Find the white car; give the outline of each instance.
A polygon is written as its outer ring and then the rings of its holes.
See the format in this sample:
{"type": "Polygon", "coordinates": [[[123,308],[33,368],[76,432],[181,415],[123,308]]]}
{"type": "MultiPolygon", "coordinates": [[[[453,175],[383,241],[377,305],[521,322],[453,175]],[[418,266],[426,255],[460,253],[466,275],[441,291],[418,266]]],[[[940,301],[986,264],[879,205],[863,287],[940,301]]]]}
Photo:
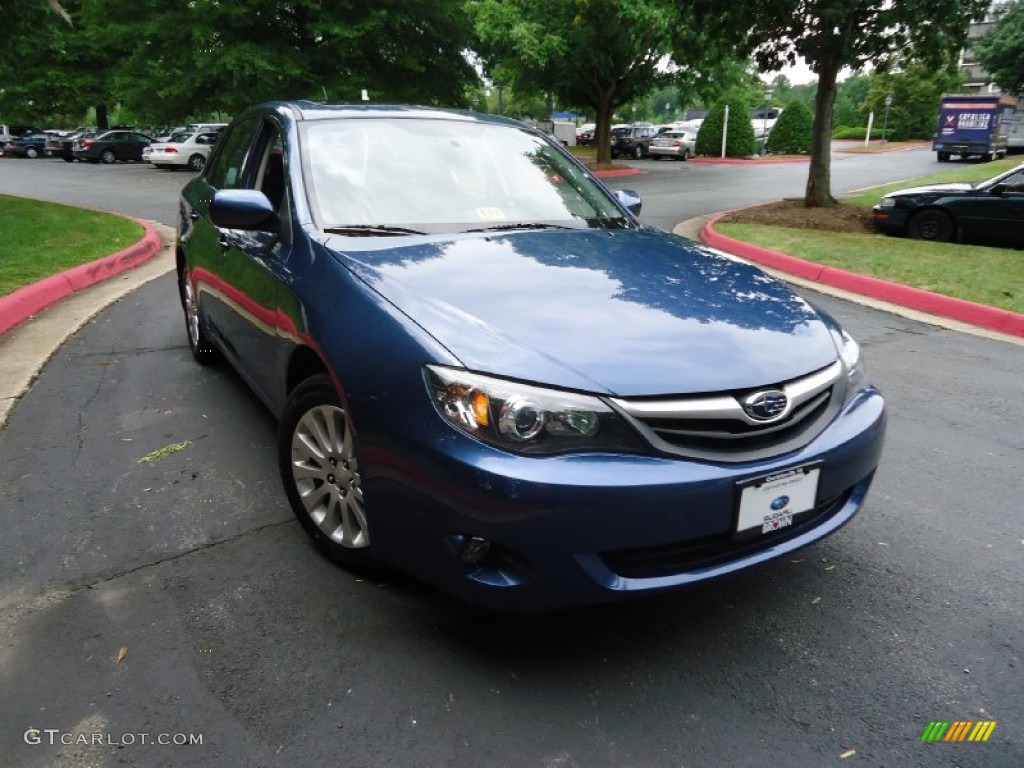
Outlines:
{"type": "Polygon", "coordinates": [[[194,171],[201,171],[225,124],[205,124],[191,126],[175,133],[165,142],[153,143],[142,159],[151,163],[157,168],[169,170],[185,167],[194,171]]]}
{"type": "Polygon", "coordinates": [[[648,155],[653,159],[658,160],[665,157],[688,160],[695,152],[696,133],[683,131],[670,131],[657,136],[647,149],[648,155]]]}

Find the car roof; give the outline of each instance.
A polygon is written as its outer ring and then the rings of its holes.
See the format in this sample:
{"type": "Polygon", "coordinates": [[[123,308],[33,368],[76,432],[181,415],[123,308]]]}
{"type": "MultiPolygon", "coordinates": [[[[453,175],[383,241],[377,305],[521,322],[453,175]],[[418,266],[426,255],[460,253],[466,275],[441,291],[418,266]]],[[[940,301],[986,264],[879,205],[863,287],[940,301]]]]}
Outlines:
{"type": "Polygon", "coordinates": [[[437,119],[471,122],[479,122],[524,127],[525,123],[511,118],[474,112],[467,110],[410,105],[392,105],[371,103],[341,104],[327,104],[303,100],[266,102],[252,106],[237,117],[270,111],[288,113],[294,120],[307,121],[347,118],[353,119],[380,118],[437,119]]]}

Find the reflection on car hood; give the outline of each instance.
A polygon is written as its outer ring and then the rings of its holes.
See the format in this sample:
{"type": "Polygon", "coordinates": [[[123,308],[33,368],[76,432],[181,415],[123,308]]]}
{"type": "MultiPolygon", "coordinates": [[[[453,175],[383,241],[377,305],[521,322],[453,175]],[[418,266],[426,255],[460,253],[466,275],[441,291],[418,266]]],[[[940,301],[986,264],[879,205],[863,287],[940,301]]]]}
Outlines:
{"type": "Polygon", "coordinates": [[[975,188],[969,183],[946,183],[940,184],[902,189],[887,193],[883,196],[888,197],[909,196],[931,194],[940,194],[954,192],[962,192],[971,191],[975,188]]]}
{"type": "Polygon", "coordinates": [[[327,243],[348,267],[451,350],[467,368],[564,387],[626,396],[717,391],[761,386],[793,378],[831,363],[838,355],[829,330],[816,311],[782,284],[756,269],[703,246],[653,230],[556,230],[503,234],[499,236],[463,235],[399,245],[374,239],[327,238],[327,243]]]}

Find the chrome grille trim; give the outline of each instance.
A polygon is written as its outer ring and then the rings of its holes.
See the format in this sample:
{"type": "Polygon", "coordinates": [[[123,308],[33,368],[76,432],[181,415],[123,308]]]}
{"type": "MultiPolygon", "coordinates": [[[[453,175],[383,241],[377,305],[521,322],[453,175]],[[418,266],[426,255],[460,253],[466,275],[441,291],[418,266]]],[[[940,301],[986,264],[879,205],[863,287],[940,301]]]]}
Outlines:
{"type": "MultiPolygon", "coordinates": [[[[736,419],[752,426],[761,426],[767,422],[752,419],[744,410],[739,398],[732,395],[716,395],[666,400],[641,401],[616,398],[609,399],[623,411],[641,420],[682,418],[689,419],[736,419]]],[[[838,360],[829,366],[809,375],[786,383],[778,388],[787,395],[789,402],[786,410],[775,422],[782,421],[796,408],[832,386],[842,376],[843,364],[838,360]]]]}
{"type": "Polygon", "coordinates": [[[818,436],[837,415],[846,397],[846,377],[842,362],[837,360],[825,368],[786,382],[732,392],[668,398],[608,398],[607,402],[637,429],[654,449],[666,453],[705,461],[735,463],[769,458],[802,448],[818,436]],[[743,408],[743,400],[756,393],[770,390],[782,391],[788,399],[785,412],[770,420],[757,420],[750,417],[743,408]]]}

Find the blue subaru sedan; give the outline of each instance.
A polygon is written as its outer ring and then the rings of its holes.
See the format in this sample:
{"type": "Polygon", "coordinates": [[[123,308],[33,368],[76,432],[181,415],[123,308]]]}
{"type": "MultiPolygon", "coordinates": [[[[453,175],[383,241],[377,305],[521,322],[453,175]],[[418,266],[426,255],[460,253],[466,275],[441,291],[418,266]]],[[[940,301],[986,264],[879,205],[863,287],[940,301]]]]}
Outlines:
{"type": "Polygon", "coordinates": [[[297,518],[324,554],[354,571],[391,565],[471,603],[502,611],[533,613],[671,590],[752,567],[817,541],[845,525],[861,509],[880,458],[885,428],[884,399],[866,379],[859,346],[834,320],[755,268],[714,250],[639,223],[640,198],[628,192],[612,193],[552,139],[516,121],[464,112],[400,106],[326,106],[303,101],[253,106],[230,124],[203,171],[182,192],[177,253],[178,282],[191,352],[199,363],[227,360],[279,420],[278,456],[284,490],[297,518]]]}

